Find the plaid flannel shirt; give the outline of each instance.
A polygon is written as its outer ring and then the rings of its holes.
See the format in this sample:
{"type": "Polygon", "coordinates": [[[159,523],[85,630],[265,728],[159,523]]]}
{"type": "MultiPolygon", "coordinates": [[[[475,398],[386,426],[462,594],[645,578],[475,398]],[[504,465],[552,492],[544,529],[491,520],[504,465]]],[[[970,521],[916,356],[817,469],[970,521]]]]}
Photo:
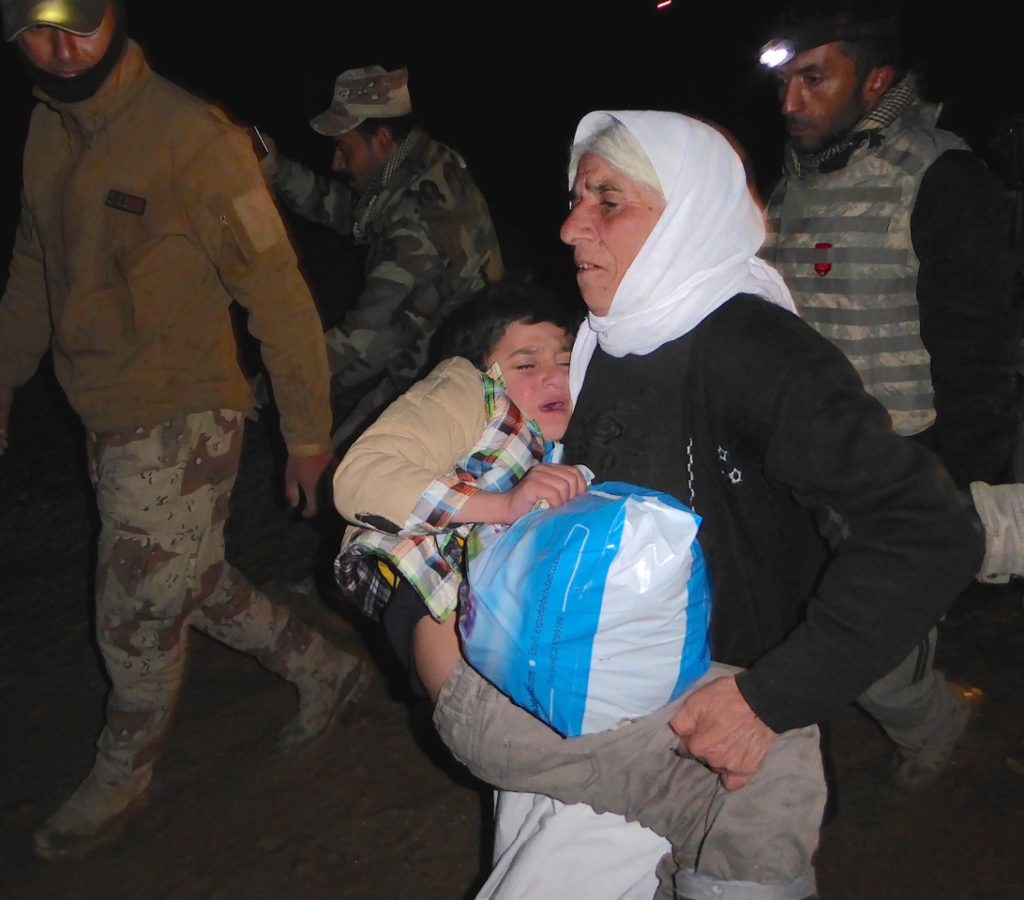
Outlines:
{"type": "Polygon", "coordinates": [[[507,394],[500,370],[495,366],[481,375],[486,424],[481,438],[468,456],[456,462],[452,470],[429,485],[396,536],[364,527],[351,532],[335,562],[335,577],[340,588],[367,616],[378,620],[397,583],[396,572],[410,582],[425,602],[432,617],[442,622],[456,609],[463,572],[463,545],[472,525],[453,525],[450,520],[468,499],[480,490],[505,492],[515,486],[532,466],[544,459],[546,449],[535,421],[527,420],[507,394]]]}

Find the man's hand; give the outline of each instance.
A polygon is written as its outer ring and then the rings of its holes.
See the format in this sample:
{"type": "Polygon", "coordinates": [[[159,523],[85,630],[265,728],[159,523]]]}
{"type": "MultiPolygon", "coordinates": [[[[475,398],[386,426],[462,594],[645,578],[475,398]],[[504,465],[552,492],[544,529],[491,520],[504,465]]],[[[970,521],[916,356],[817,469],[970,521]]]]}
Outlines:
{"type": "Polygon", "coordinates": [[[290,507],[298,508],[304,496],[305,502],[301,512],[303,517],[310,518],[316,515],[318,506],[317,497],[318,486],[324,474],[335,466],[337,461],[329,450],[312,456],[299,456],[289,455],[285,471],[285,495],[290,507]]]}
{"type": "Polygon", "coordinates": [[[669,724],[680,739],[678,753],[696,758],[719,775],[722,785],[728,790],[735,790],[746,784],[758,769],[774,740],[775,733],[760,720],[747,704],[737,687],[735,677],[730,676],[719,678],[695,690],[685,701],[669,724]]]}
{"type": "Polygon", "coordinates": [[[14,389],[7,387],[0,387],[0,455],[3,455],[8,445],[9,439],[8,433],[9,429],[9,421],[11,408],[13,401],[14,389]]]}

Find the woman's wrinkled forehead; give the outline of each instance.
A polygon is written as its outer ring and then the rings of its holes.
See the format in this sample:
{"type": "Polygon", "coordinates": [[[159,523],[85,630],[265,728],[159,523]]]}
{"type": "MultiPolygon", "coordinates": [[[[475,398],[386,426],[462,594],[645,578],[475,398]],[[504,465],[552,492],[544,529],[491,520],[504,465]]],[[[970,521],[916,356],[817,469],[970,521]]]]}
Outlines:
{"type": "Polygon", "coordinates": [[[580,154],[575,153],[575,147],[585,147],[598,133],[618,124],[626,130],[649,161],[655,175],[660,192],[667,198],[679,187],[701,181],[713,172],[717,182],[727,170],[744,176],[742,164],[727,140],[713,127],[699,120],[677,113],[652,110],[624,110],[620,111],[598,111],[587,114],[579,123],[574,140],[574,159],[570,159],[570,188],[573,182],[580,154]]]}
{"type": "Polygon", "coordinates": [[[582,138],[578,136],[571,150],[569,164],[569,185],[572,190],[578,172],[580,161],[587,153],[601,157],[613,168],[632,179],[652,188],[664,198],[664,191],[660,180],[651,160],[640,143],[624,124],[613,117],[606,116],[599,126],[582,138]]]}

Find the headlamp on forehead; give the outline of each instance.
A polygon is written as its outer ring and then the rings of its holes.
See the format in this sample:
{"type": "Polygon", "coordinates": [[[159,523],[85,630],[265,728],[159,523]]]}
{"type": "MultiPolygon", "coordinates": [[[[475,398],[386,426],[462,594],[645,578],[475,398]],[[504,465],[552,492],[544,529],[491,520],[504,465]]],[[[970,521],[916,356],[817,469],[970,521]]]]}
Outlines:
{"type": "Polygon", "coordinates": [[[787,63],[795,57],[796,51],[791,41],[783,40],[771,40],[760,49],[759,63],[769,69],[774,69],[787,63]]]}
{"type": "Polygon", "coordinates": [[[775,69],[787,64],[800,53],[834,42],[854,42],[868,38],[875,38],[896,33],[897,26],[895,20],[887,18],[852,22],[846,17],[833,17],[779,28],[779,33],[761,47],[759,54],[759,64],[768,69],[775,69]]]}
{"type": "Polygon", "coordinates": [[[844,28],[836,20],[830,20],[780,28],[778,33],[761,48],[759,56],[759,63],[769,69],[775,69],[790,62],[796,55],[810,49],[838,40],[847,39],[842,35],[849,35],[851,30],[848,26],[844,28]]]}

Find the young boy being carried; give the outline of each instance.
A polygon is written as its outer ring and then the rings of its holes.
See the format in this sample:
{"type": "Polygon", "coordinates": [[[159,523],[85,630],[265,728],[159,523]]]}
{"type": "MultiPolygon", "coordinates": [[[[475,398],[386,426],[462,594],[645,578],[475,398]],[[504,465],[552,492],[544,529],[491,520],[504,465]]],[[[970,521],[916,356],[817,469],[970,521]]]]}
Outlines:
{"type": "Polygon", "coordinates": [[[363,527],[350,530],[336,567],[340,586],[371,618],[379,618],[401,662],[415,673],[432,702],[461,656],[455,625],[464,538],[474,523],[511,523],[543,501],[555,508],[586,489],[585,479],[576,467],[543,462],[546,452],[564,435],[571,413],[567,368],[576,324],[554,296],[527,285],[489,287],[468,303],[444,344],[448,358],[392,405],[347,453],[334,478],[334,501],[343,516],[363,527]]]}
{"type": "MultiPolygon", "coordinates": [[[[449,358],[390,407],[349,451],[334,477],[334,498],[340,512],[358,527],[348,533],[336,567],[340,586],[372,617],[381,620],[391,644],[436,705],[433,719],[444,742],[477,776],[503,789],[547,794],[568,803],[582,802],[642,823],[671,841],[674,852],[659,866],[659,897],[674,897],[672,872],[678,868],[698,871],[715,881],[745,881],[744,844],[778,842],[779,853],[757,855],[778,861],[779,872],[758,871],[759,879],[787,885],[807,880],[825,795],[815,727],[780,734],[759,774],[741,791],[722,791],[716,773],[673,752],[678,742],[667,724],[682,698],[654,713],[605,732],[565,739],[523,710],[469,668],[461,656],[455,624],[464,537],[471,523],[512,523],[542,501],[557,507],[587,489],[578,468],[544,462],[553,442],[563,437],[571,414],[568,368],[575,323],[554,297],[529,284],[505,283],[486,288],[464,306],[448,337],[449,358]]],[[[692,687],[736,670],[713,663],[709,672],[692,687]]]]}

